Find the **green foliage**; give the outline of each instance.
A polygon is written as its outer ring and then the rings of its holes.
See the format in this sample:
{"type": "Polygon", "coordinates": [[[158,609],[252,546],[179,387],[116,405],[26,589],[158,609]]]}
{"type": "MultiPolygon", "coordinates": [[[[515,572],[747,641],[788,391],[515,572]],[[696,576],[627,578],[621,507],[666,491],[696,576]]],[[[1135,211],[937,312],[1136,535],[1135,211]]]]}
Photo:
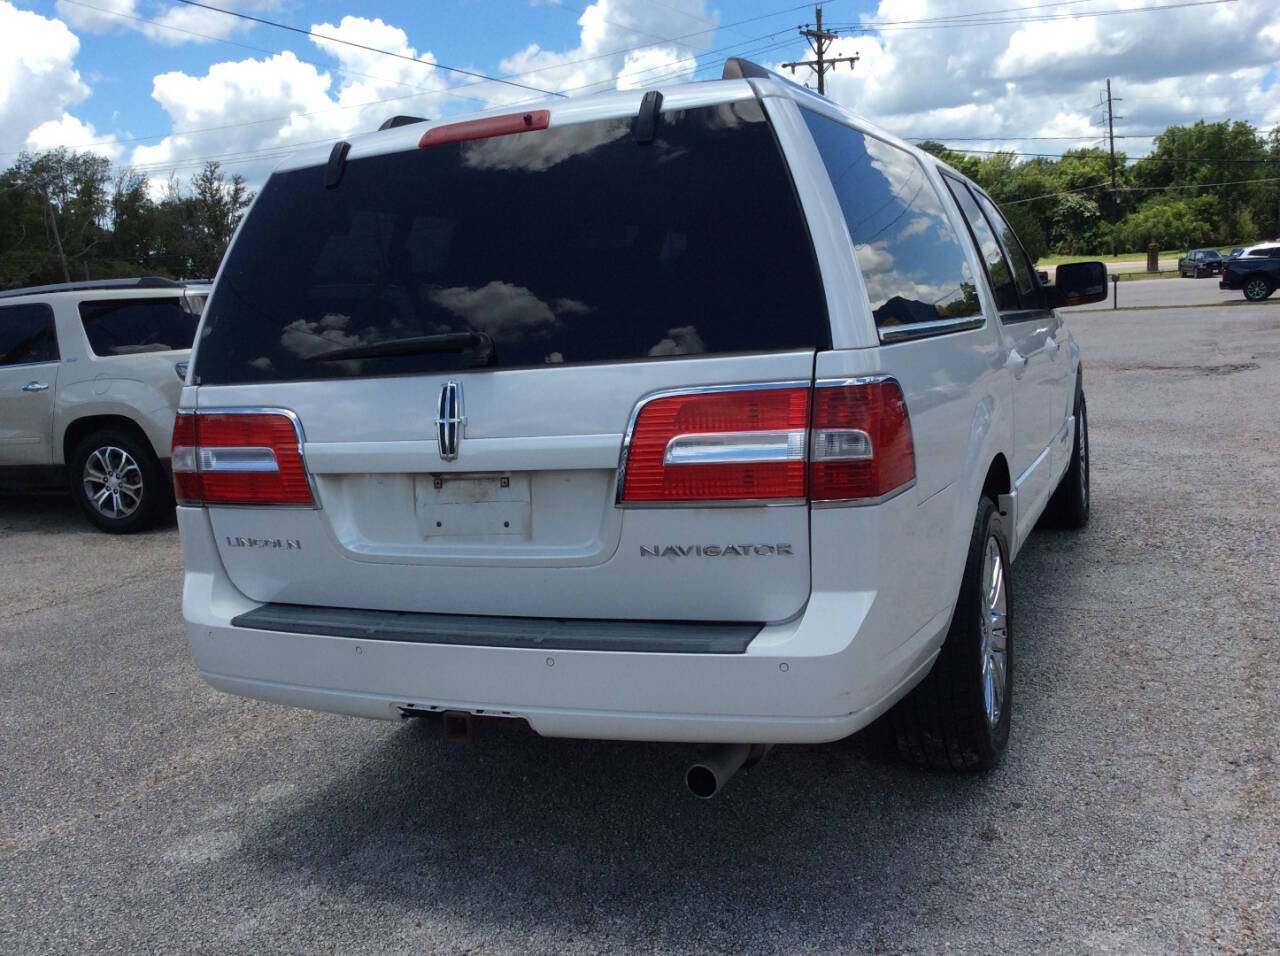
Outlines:
{"type": "Polygon", "coordinates": [[[1215,218],[1218,214],[1216,197],[1211,196],[1193,197],[1161,197],[1150,201],[1137,212],[1130,215],[1117,227],[1117,239],[1126,249],[1143,249],[1153,241],[1161,249],[1184,249],[1214,245],[1217,227],[1215,218]]]}
{"type": "Polygon", "coordinates": [[[1060,158],[1033,157],[1021,162],[1010,152],[976,157],[950,151],[943,142],[929,141],[920,145],[981,185],[998,201],[1031,255],[1062,254],[1083,255],[1142,250],[1153,240],[1166,250],[1250,242],[1280,234],[1280,182],[1236,183],[1241,180],[1280,179],[1280,127],[1264,136],[1247,122],[1199,122],[1187,127],[1169,127],[1156,140],[1151,154],[1130,163],[1122,152],[1116,152],[1114,192],[1109,151],[1097,147],[1067,150],[1060,158]]]}
{"type": "Polygon", "coordinates": [[[212,277],[239,219],[253,198],[241,176],[225,177],[217,163],[209,163],[185,186],[172,178],[158,200],[147,177],[126,169],[113,177],[109,161],[97,155],[58,149],[38,154],[22,153],[15,164],[0,175],[0,288],[80,279],[121,277],[149,274],[191,278],[212,277]]]}

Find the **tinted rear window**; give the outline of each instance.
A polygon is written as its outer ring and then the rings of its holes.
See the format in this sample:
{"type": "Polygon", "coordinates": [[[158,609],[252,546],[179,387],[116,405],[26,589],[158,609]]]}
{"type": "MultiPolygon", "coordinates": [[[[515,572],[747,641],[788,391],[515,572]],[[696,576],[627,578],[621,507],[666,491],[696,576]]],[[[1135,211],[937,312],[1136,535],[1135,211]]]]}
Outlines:
{"type": "Polygon", "coordinates": [[[43,363],[58,361],[59,355],[52,311],[47,305],[34,304],[0,307],[0,366],[43,363]]]}
{"type": "Polygon", "coordinates": [[[87,338],[94,353],[99,356],[125,355],[144,352],[191,349],[198,322],[198,313],[182,298],[149,298],[128,300],[93,300],[80,303],[79,310],[87,338]]]}
{"type": "Polygon", "coordinates": [[[325,189],[323,167],[276,173],[265,186],[229,255],[206,311],[195,371],[201,384],[400,374],[475,366],[475,354],[434,354],[316,362],[318,353],[410,337],[478,331],[491,335],[495,347],[486,364],[513,367],[824,347],[830,342],[825,303],[809,237],[785,164],[758,102],[663,113],[653,143],[636,143],[629,120],[597,122],[352,160],[337,188],[325,189]]]}

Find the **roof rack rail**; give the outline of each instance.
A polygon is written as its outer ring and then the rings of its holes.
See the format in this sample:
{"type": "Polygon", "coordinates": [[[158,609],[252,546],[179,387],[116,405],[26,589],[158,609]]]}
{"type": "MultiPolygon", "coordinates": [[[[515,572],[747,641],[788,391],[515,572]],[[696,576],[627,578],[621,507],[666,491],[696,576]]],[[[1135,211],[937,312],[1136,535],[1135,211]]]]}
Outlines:
{"type": "Polygon", "coordinates": [[[0,291],[0,299],[25,295],[69,291],[103,290],[120,289],[185,288],[185,283],[158,276],[146,276],[133,278],[88,280],[41,285],[0,291]]]}
{"type": "Polygon", "coordinates": [[[407,115],[395,115],[384,121],[379,127],[379,131],[430,121],[427,118],[407,115]]]}
{"type": "Polygon", "coordinates": [[[771,78],[777,75],[752,61],[736,57],[726,58],[722,74],[722,79],[763,78],[771,78]]]}

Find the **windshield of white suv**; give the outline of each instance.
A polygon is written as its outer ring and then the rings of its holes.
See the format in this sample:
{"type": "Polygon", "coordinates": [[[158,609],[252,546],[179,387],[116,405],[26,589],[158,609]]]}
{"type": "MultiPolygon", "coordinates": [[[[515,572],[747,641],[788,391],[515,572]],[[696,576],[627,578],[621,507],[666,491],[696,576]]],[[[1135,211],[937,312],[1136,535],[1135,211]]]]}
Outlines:
{"type": "Polygon", "coordinates": [[[594,122],[351,160],[336,188],[326,189],[323,166],[277,173],[265,186],[228,257],[206,311],[194,372],[201,384],[403,374],[470,367],[539,366],[733,352],[757,352],[826,347],[830,339],[825,302],[810,240],[786,166],[759,103],[747,102],[661,114],[653,142],[637,143],[628,120],[594,122]]]}

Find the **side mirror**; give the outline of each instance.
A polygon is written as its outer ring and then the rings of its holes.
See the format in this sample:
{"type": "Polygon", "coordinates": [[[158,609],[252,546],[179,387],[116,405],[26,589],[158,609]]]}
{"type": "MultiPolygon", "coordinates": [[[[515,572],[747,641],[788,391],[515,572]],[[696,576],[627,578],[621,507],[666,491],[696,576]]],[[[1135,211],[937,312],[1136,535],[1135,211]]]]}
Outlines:
{"type": "Polygon", "coordinates": [[[1105,264],[1100,261],[1059,265],[1056,269],[1054,285],[1049,289],[1051,305],[1055,307],[1083,305],[1089,303],[1103,301],[1107,298],[1107,273],[1105,264]]]}

